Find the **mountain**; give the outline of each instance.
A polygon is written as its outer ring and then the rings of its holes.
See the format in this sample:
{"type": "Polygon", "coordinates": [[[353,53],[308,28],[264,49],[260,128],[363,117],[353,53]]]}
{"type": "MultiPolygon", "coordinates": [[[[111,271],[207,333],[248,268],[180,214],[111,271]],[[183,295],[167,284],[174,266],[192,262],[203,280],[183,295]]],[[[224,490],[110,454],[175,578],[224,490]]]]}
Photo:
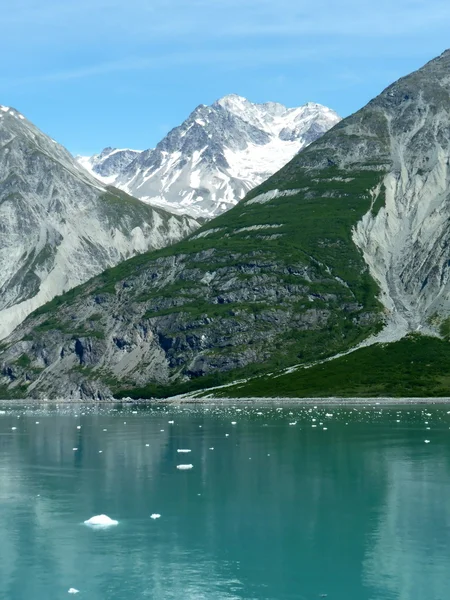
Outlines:
{"type": "Polygon", "coordinates": [[[195,109],[185,122],[171,131],[155,148],[141,152],[107,148],[99,155],[92,157],[79,157],[80,163],[101,180],[116,186],[148,203],[165,207],[174,212],[183,212],[198,217],[211,218],[231,208],[251,190],[287,163],[295,154],[322,135],[339,121],[340,117],[332,110],[319,104],[309,103],[298,108],[289,109],[278,103],[254,104],[237,95],[228,95],[209,106],[201,105],[195,109]]]}
{"type": "Polygon", "coordinates": [[[116,149],[109,147],[103,150],[100,154],[91,156],[78,156],[74,158],[90,173],[105,184],[110,184],[114,183],[118,173],[122,172],[142,151],[127,149],[116,149]]]}
{"type": "Polygon", "coordinates": [[[107,188],[81,168],[68,151],[44,134],[15,109],[1,106],[0,111],[0,339],[8,335],[29,313],[55,296],[83,282],[102,271],[136,254],[177,241],[197,227],[197,223],[192,219],[172,215],[162,210],[152,208],[114,188],[107,188]]]}
{"type": "Polygon", "coordinates": [[[249,194],[238,205],[174,246],[133,258],[37,311],[6,340],[1,355],[3,395],[86,397],[161,396],[259,376],[248,389],[244,381],[229,390],[237,396],[256,387],[259,395],[277,395],[285,389],[300,396],[313,389],[339,392],[339,382],[354,392],[382,394],[387,390],[406,395],[409,390],[450,395],[448,351],[441,353],[450,332],[450,181],[450,50],[414,73],[395,82],[362,109],[340,123],[292,159],[286,166],[249,194]],[[398,365],[400,374],[395,385],[391,385],[398,365]],[[309,370],[297,367],[320,362],[309,370]]]}

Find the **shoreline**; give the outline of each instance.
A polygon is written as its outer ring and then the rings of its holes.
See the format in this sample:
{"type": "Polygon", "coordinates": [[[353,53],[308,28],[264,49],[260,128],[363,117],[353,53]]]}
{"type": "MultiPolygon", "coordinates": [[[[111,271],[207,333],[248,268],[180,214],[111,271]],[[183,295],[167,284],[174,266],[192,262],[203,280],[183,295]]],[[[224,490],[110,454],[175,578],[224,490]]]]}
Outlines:
{"type": "Polygon", "coordinates": [[[365,398],[357,397],[323,397],[319,398],[261,397],[223,398],[205,397],[201,398],[178,396],[162,399],[147,399],[95,400],[79,399],[75,400],[57,399],[0,399],[0,404],[15,405],[84,405],[128,405],[132,406],[139,405],[143,406],[160,405],[202,405],[257,404],[264,405],[281,404],[304,405],[362,405],[366,404],[375,405],[411,405],[450,404],[450,397],[369,397],[365,398]]]}

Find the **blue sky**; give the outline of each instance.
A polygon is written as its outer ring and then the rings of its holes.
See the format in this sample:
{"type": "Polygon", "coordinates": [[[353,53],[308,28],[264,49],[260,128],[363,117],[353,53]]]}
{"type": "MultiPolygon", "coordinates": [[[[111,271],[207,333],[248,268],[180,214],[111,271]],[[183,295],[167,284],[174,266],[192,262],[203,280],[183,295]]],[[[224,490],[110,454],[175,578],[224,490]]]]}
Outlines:
{"type": "Polygon", "coordinates": [[[0,12],[0,104],[13,106],[74,153],[91,154],[108,145],[141,149],[154,146],[168,130],[182,122],[199,103],[208,104],[227,93],[237,93],[257,102],[276,101],[295,107],[310,100],[326,104],[345,116],[358,109],[395,79],[417,68],[450,46],[450,2],[443,0],[78,0],[16,0],[0,12]]]}

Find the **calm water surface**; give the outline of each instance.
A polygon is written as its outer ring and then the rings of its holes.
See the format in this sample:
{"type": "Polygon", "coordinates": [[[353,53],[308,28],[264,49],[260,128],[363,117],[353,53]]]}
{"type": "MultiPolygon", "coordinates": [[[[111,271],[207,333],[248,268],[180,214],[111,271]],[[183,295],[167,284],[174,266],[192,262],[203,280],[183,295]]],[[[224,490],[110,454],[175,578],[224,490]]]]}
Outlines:
{"type": "Polygon", "coordinates": [[[0,598],[7,600],[51,600],[71,597],[69,588],[80,590],[76,598],[95,600],[200,600],[204,599],[309,600],[325,597],[329,600],[449,600],[450,549],[450,415],[447,406],[385,407],[378,405],[339,407],[233,405],[196,407],[14,407],[0,404],[0,487],[0,598]],[[115,527],[93,531],[83,521],[101,513],[119,521],[115,527]],[[192,470],[177,470],[182,463],[192,463],[192,470]],[[191,453],[178,453],[177,449],[191,449],[191,453]],[[160,519],[150,519],[152,513],[160,513],[160,519]]]}

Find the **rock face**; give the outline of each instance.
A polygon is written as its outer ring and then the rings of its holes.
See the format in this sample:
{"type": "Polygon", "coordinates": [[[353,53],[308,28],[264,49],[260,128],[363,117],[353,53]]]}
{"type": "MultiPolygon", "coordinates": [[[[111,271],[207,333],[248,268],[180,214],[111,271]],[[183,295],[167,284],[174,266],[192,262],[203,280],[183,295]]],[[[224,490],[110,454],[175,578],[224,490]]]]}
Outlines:
{"type": "Polygon", "coordinates": [[[103,150],[100,154],[91,156],[77,156],[76,159],[86,170],[106,184],[113,184],[117,178],[117,174],[125,170],[130,163],[141,154],[141,151],[128,149],[116,149],[108,147],[103,150]]]}
{"type": "MultiPolygon", "coordinates": [[[[372,274],[382,290],[381,299],[391,317],[391,327],[398,337],[409,331],[431,332],[450,316],[450,71],[450,50],[420,70],[390,86],[377,98],[369,104],[372,114],[377,117],[386,141],[386,153],[390,163],[380,186],[375,189],[373,199],[375,209],[369,210],[354,230],[354,241],[361,249],[372,274]]],[[[373,125],[366,134],[371,136],[376,129],[373,125]]]]}
{"type": "Polygon", "coordinates": [[[178,245],[135,258],[95,278],[77,290],[38,310],[6,341],[0,357],[3,373],[3,395],[63,395],[74,398],[106,396],[111,393],[146,397],[200,387],[335,355],[367,339],[384,327],[379,339],[394,340],[417,328],[437,334],[449,324],[449,247],[450,55],[448,51],[418,71],[394,83],[370,103],[317,140],[230,211],[214,219],[178,245]]]}
{"type": "Polygon", "coordinates": [[[341,119],[335,112],[319,104],[309,103],[298,108],[289,109],[278,103],[254,104],[237,95],[229,95],[209,106],[199,105],[182,125],[172,130],[155,148],[139,153],[135,151],[106,149],[99,155],[92,157],[78,157],[81,164],[102,180],[118,187],[148,203],[165,207],[174,212],[183,212],[196,216],[211,218],[231,208],[251,190],[287,163],[295,154],[322,135],[341,119]]]}
{"type": "Polygon", "coordinates": [[[65,149],[40,131],[15,109],[0,106],[0,339],[6,336],[35,309],[59,294],[85,281],[94,275],[138,253],[169,244],[180,239],[196,228],[197,224],[193,219],[171,215],[163,210],[153,209],[115,188],[107,188],[83,170],[65,149]]]}

